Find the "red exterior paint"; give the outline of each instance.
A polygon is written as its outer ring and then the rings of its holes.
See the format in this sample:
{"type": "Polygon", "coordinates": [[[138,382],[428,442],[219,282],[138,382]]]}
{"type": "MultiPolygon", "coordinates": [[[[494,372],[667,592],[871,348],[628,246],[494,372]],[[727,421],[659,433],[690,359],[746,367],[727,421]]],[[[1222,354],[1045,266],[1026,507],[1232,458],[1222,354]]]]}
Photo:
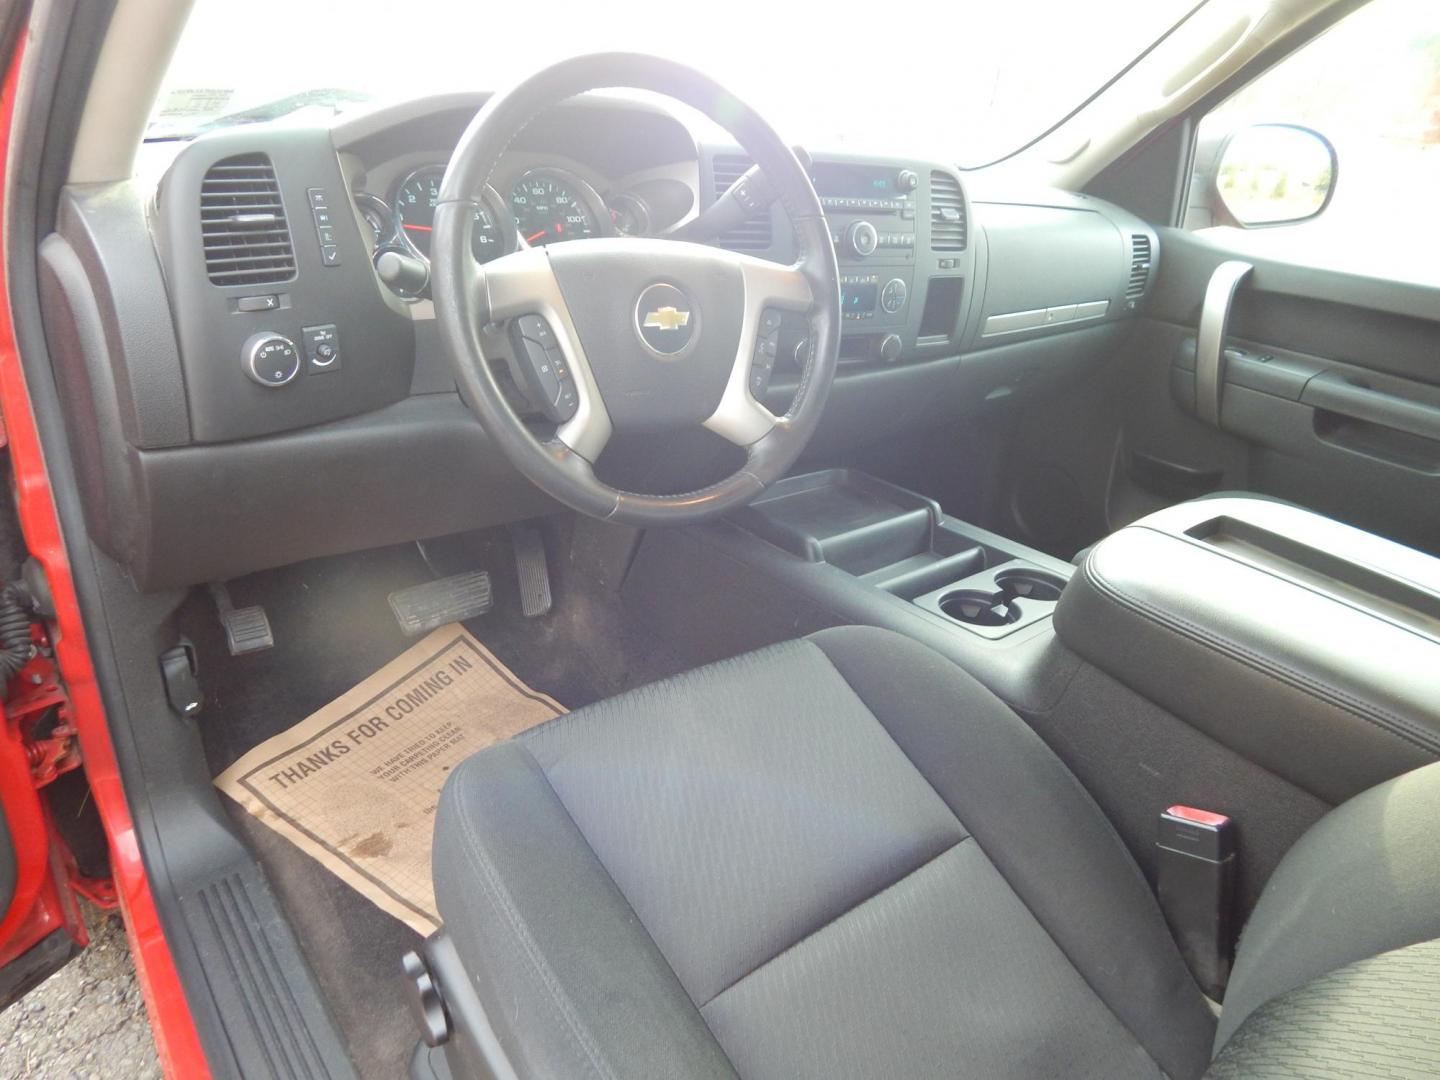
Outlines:
{"type": "MultiPolygon", "coordinates": [[[[56,658],[67,688],[90,787],[109,839],[115,883],[138,976],[164,1070],[170,1077],[206,1078],[209,1071],[148,884],[86,640],[75,588],[15,341],[8,285],[0,266],[0,405],[11,452],[20,522],[29,551],[45,568],[57,612],[54,642],[56,658]]],[[[17,847],[27,847],[49,832],[27,769],[23,777],[6,775],[1,782],[9,814],[13,797],[18,815],[10,819],[17,832],[17,847]]],[[[8,148],[24,44],[11,59],[0,98],[0,144],[8,148]]],[[[47,913],[41,918],[64,920],[64,902],[48,876],[38,886],[23,877],[30,867],[22,868],[22,887],[32,890],[47,913]]],[[[51,855],[59,874],[64,872],[62,862],[51,855]]],[[[0,220],[5,209],[0,195],[0,220]]]]}
{"type": "MultiPolygon", "coordinates": [[[[10,683],[11,694],[0,706],[0,797],[17,847],[18,877],[16,893],[0,926],[0,966],[12,961],[54,931],[65,928],[76,943],[83,946],[89,941],[77,906],[65,892],[74,863],[52,823],[47,805],[37,791],[57,776],[80,765],[67,699],[52,661],[43,654],[32,659],[10,683]],[[54,710],[56,723],[47,738],[35,739],[33,727],[54,710]]],[[[35,628],[36,644],[48,648],[49,641],[35,628]]]]}

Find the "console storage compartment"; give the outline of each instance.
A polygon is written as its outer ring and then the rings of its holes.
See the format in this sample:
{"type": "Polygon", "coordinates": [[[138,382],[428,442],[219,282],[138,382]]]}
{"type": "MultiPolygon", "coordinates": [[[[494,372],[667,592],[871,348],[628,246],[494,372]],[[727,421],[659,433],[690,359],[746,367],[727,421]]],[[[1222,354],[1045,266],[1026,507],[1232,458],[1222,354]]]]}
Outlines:
{"type": "Polygon", "coordinates": [[[1120,530],[1096,546],[1058,603],[1054,624],[1062,642],[1084,659],[1225,746],[1332,804],[1384,780],[1440,758],[1440,560],[1291,505],[1258,499],[1221,497],[1172,506],[1120,530]]]}
{"type": "Polygon", "coordinates": [[[833,469],[784,479],[731,519],[742,528],[809,562],[823,562],[852,575],[864,584],[911,602],[930,615],[986,638],[1001,638],[1050,616],[1068,580],[1070,567],[1008,540],[946,516],[935,501],[862,473],[846,469],[833,469]]]}

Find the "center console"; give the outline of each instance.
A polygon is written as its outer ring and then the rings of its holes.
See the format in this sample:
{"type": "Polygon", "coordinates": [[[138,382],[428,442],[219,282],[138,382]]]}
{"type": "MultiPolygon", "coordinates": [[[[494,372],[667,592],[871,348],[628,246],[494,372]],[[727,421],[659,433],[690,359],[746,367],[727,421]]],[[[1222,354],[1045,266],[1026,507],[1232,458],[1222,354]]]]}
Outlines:
{"type": "Polygon", "coordinates": [[[944,515],[937,502],[861,473],[839,468],[785,479],[732,518],[750,533],[810,562],[822,562],[853,576],[859,584],[910,602],[927,615],[984,639],[997,640],[1049,619],[1067,583],[1069,572],[1044,555],[944,515]]]}
{"type": "Polygon", "coordinates": [[[1096,546],[1067,590],[1056,616],[1056,631],[1068,647],[1102,671],[1238,754],[1332,804],[1440,756],[1440,560],[1286,503],[1254,498],[1229,497],[1191,501],[1157,512],[1117,532],[1096,546]]]}

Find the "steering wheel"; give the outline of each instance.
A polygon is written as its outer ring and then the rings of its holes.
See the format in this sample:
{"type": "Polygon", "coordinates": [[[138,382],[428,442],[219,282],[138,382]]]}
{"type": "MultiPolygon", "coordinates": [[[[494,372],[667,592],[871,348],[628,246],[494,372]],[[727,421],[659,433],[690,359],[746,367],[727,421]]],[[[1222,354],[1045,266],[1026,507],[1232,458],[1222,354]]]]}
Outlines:
{"type": "Polygon", "coordinates": [[[764,120],[708,77],[664,58],[609,52],[568,59],[491,98],[468,125],[445,172],[435,212],[431,250],[432,292],[440,334],[452,359],[461,392],[498,448],[522,474],[559,501],[590,516],[641,526],[682,524],[717,515],[749,502],[790,468],[818,425],[837,365],[840,315],[838,266],[829,230],[806,169],[764,120]],[[502,155],[525,126],[544,109],[588,90],[622,87],[658,92],[693,106],[727,130],[762,168],[798,235],[798,262],[786,266],[731,251],[680,241],[617,237],[584,239],[520,250],[482,265],[472,257],[472,234],[487,184],[502,155]],[[682,495],[650,495],[619,490],[598,479],[593,466],[614,432],[671,431],[700,424],[746,450],[745,464],[723,480],[682,495]],[[780,312],[803,312],[809,320],[808,348],[793,405],[784,416],[776,416],[751,393],[752,361],[772,359],[780,312]],[[555,427],[549,437],[535,434],[509,403],[488,360],[509,357],[555,427]]]}

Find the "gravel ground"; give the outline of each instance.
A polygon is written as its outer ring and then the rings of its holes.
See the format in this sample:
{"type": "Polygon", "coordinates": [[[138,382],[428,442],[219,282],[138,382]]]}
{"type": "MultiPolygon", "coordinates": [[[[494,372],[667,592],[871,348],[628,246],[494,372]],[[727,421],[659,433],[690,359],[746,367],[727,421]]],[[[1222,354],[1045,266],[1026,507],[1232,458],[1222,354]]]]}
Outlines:
{"type": "Polygon", "coordinates": [[[89,947],[48,980],[0,1014],[0,1077],[150,1080],[162,1076],[120,916],[86,905],[84,915],[92,937],[89,947]]]}

